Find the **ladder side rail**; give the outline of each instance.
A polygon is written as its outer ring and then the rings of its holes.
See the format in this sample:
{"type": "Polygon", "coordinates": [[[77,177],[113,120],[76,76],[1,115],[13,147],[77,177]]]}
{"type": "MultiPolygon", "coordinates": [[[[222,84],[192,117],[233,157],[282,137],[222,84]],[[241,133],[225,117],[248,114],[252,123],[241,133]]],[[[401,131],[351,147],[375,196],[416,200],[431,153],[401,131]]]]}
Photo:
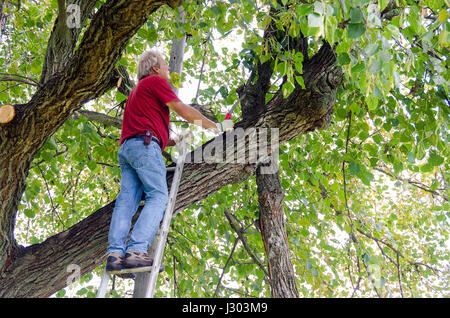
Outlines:
{"type": "Polygon", "coordinates": [[[110,274],[106,271],[106,267],[103,272],[100,285],[97,292],[96,298],[104,298],[106,293],[108,284],[110,279],[110,274]]]}
{"type": "Polygon", "coordinates": [[[157,247],[152,267],[157,270],[151,270],[147,291],[145,297],[148,298],[152,298],[154,294],[156,286],[157,278],[159,273],[159,269],[161,265],[163,253],[169,230],[177,195],[182,173],[187,150],[186,142],[182,141],[181,143],[180,150],[179,158],[178,158],[175,172],[171,187],[169,199],[163,221],[160,231],[161,231],[159,238],[157,247]]]}
{"type": "MultiPolygon", "coordinates": [[[[138,273],[136,275],[133,294],[133,298],[144,298],[146,295],[147,287],[149,284],[150,276],[151,272],[146,271],[148,272],[138,273]]],[[[157,246],[158,241],[157,238],[159,234],[158,234],[152,242],[148,250],[148,255],[152,258],[154,259],[154,257],[157,246]]]]}

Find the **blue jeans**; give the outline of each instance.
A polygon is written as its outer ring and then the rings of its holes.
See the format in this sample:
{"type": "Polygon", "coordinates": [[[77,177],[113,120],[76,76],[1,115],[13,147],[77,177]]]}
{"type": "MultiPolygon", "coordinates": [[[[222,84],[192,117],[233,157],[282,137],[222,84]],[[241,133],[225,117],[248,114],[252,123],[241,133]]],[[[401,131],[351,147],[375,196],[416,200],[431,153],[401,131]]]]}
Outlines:
{"type": "Polygon", "coordinates": [[[146,146],[142,138],[133,138],[127,140],[122,144],[118,153],[118,159],[121,170],[121,189],[116,201],[112,216],[108,238],[109,242],[107,253],[115,252],[123,255],[127,252],[131,251],[136,252],[147,252],[148,247],[157,234],[159,226],[165,212],[168,199],[168,192],[166,180],[166,168],[162,156],[161,150],[158,144],[153,140],[146,146]],[[133,228],[128,244],[126,242],[130,230],[132,218],[138,209],[143,193],[145,194],[145,204],[133,228]]]}

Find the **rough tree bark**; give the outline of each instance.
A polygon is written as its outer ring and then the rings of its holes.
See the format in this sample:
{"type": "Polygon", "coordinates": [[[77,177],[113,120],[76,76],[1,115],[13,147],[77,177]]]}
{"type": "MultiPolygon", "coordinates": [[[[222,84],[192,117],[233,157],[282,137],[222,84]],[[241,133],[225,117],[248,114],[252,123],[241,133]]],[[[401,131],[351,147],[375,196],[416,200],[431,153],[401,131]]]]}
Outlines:
{"type": "Polygon", "coordinates": [[[8,16],[4,11],[4,8],[10,8],[10,4],[9,1],[0,0],[0,37],[2,36],[6,23],[8,16]]]}
{"type": "Polygon", "coordinates": [[[79,22],[81,26],[68,28],[67,20],[69,19],[70,15],[68,15],[68,1],[64,0],[58,0],[58,13],[48,44],[42,72],[41,75],[40,83],[43,84],[49,80],[55,74],[62,71],[68,66],[81,32],[83,25],[91,13],[97,1],[95,0],[71,0],[69,5],[75,5],[79,7],[80,18],[79,22]]]}
{"type": "Polygon", "coordinates": [[[256,169],[256,179],[258,194],[258,198],[260,209],[260,229],[266,253],[269,275],[271,286],[271,293],[273,298],[294,298],[298,297],[298,293],[293,266],[291,261],[289,248],[287,240],[287,234],[285,228],[284,213],[283,209],[284,195],[281,185],[278,170],[271,173],[261,173],[261,168],[256,169]]]}
{"type": "MultiPolygon", "coordinates": [[[[163,4],[178,5],[182,1],[140,1],[123,0],[119,1],[107,1],[94,16],[77,49],[63,70],[52,75],[38,90],[28,103],[15,106],[16,116],[10,123],[0,126],[0,297],[47,297],[66,286],[67,279],[72,273],[67,271],[71,264],[79,265],[83,275],[102,263],[107,241],[107,234],[114,201],[67,230],[51,237],[42,243],[27,247],[19,246],[14,238],[13,232],[18,205],[25,188],[25,181],[34,155],[49,137],[77,110],[86,102],[101,95],[116,85],[118,77],[114,66],[125,46],[150,14],[163,4]]],[[[332,48],[326,42],[313,57],[304,60],[303,75],[306,89],[296,86],[294,92],[287,98],[283,98],[281,90],[254,116],[248,116],[236,124],[235,128],[279,127],[279,142],[283,143],[309,131],[325,128],[330,120],[337,89],[342,81],[342,71],[336,64],[336,57],[332,48]]],[[[176,213],[229,184],[242,182],[256,171],[256,163],[214,162],[194,161],[196,153],[213,148],[217,150],[235,138],[236,132],[225,134],[206,143],[190,154],[191,161],[185,165],[175,208],[176,213]]],[[[250,104],[255,102],[254,97],[255,86],[248,85],[242,89],[245,97],[242,102],[250,104]]],[[[238,144],[232,149],[236,154],[240,149],[238,144]]],[[[167,182],[170,186],[172,177],[169,173],[167,182]]]]}
{"type": "MultiPolygon", "coordinates": [[[[184,52],[186,45],[186,34],[180,39],[176,39],[178,38],[173,39],[172,44],[171,53],[169,59],[169,63],[170,71],[177,73],[181,77],[182,68],[183,64],[184,56],[184,52]]],[[[185,12],[180,7],[178,9],[180,16],[178,19],[178,22],[183,23],[184,22],[185,12]]],[[[178,95],[179,88],[174,86],[171,84],[173,91],[178,95]]]]}

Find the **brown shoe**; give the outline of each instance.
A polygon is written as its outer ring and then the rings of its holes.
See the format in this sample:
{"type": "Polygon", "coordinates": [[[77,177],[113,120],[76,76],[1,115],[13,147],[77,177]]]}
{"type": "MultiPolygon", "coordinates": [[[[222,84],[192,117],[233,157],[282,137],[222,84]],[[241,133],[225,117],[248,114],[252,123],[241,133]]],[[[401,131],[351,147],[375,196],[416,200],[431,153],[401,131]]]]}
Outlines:
{"type": "Polygon", "coordinates": [[[106,266],[106,270],[108,271],[112,271],[119,270],[123,269],[123,263],[122,265],[123,259],[123,258],[120,254],[113,252],[109,254],[108,254],[106,266]]]}
{"type": "MultiPolygon", "coordinates": [[[[117,253],[113,252],[109,254],[108,253],[106,268],[107,271],[119,271],[123,269],[124,269],[123,262],[123,258],[124,257],[117,253]]],[[[116,275],[120,277],[126,279],[128,278],[135,279],[136,275],[137,274],[131,273],[125,273],[123,274],[118,274],[116,275]]]]}
{"type": "MultiPolygon", "coordinates": [[[[153,259],[150,258],[146,253],[132,252],[130,251],[125,254],[125,257],[123,262],[123,266],[126,268],[146,267],[150,270],[153,264],[153,259]]],[[[165,267],[161,264],[159,271],[160,272],[164,271],[165,267]]]]}

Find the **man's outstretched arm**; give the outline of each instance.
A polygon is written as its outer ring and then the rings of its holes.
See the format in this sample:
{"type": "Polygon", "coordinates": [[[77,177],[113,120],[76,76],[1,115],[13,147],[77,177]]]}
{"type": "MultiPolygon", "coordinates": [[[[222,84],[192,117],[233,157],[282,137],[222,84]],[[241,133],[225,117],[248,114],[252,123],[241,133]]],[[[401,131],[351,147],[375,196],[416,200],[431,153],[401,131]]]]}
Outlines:
{"type": "Polygon", "coordinates": [[[204,116],[197,110],[191,106],[187,105],[180,101],[172,101],[167,103],[168,107],[190,123],[197,124],[201,123],[201,127],[208,129],[212,129],[217,131],[221,131],[218,128],[216,123],[210,120],[204,116]]]}

